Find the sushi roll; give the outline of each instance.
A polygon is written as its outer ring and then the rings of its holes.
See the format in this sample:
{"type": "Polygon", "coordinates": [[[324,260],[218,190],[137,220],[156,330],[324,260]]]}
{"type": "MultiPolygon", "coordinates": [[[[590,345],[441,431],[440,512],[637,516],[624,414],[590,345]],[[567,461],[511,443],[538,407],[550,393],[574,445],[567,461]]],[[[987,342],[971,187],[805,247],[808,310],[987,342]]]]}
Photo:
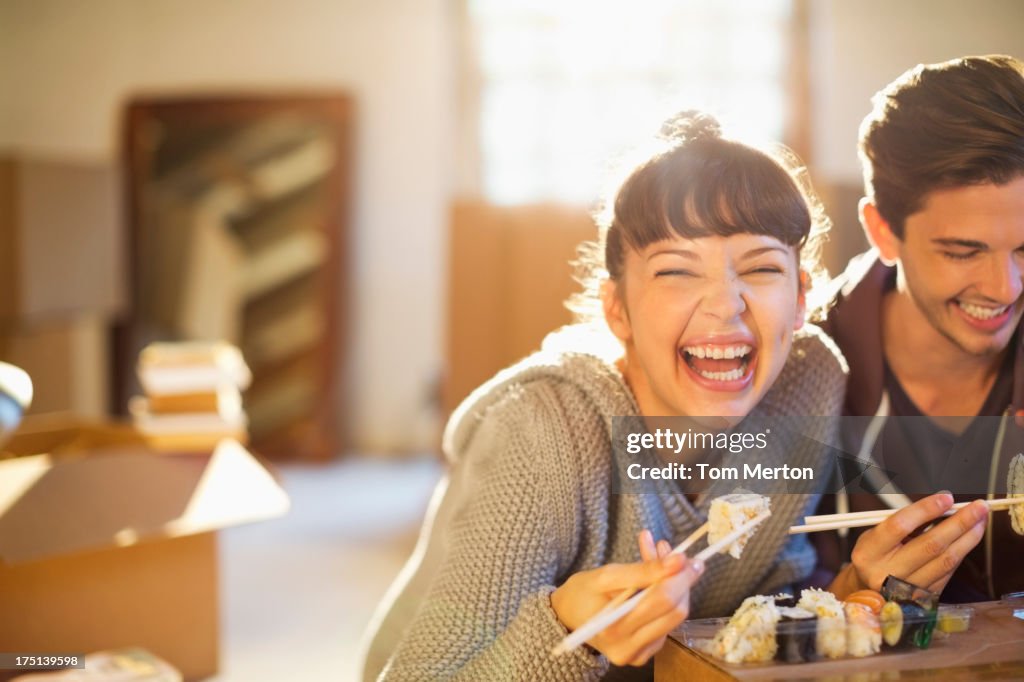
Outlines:
{"type": "Polygon", "coordinates": [[[845,603],[857,603],[867,606],[877,617],[886,601],[886,600],[880,593],[873,590],[866,589],[854,592],[846,598],[845,603]]]}
{"type": "MultiPolygon", "coordinates": [[[[710,505],[708,513],[708,521],[709,527],[707,541],[710,546],[728,535],[735,529],[764,512],[769,510],[769,498],[760,495],[749,493],[733,493],[713,499],[710,505]]],[[[743,535],[729,546],[728,553],[735,558],[739,559],[751,533],[743,535]]]]}
{"type": "MultiPolygon", "coordinates": [[[[1024,454],[1017,454],[1012,459],[1009,466],[1007,485],[1007,497],[1013,497],[1024,496],[1024,454]]],[[[1008,509],[1013,529],[1016,533],[1024,535],[1024,504],[1014,504],[1008,509]]]]}
{"type": "Polygon", "coordinates": [[[782,608],[792,608],[796,606],[796,597],[792,595],[784,593],[779,593],[772,597],[776,606],[782,608]]]}
{"type": "Polygon", "coordinates": [[[776,660],[791,663],[797,663],[815,660],[816,656],[816,642],[817,616],[809,611],[796,607],[782,607],[778,609],[780,617],[776,627],[776,639],[777,643],[776,660]]]}
{"type": "Polygon", "coordinates": [[[853,657],[864,657],[878,653],[881,647],[882,637],[879,618],[869,606],[859,603],[847,601],[844,605],[844,611],[847,627],[846,634],[847,654],[853,657]]]}
{"type": "Polygon", "coordinates": [[[893,575],[888,575],[882,585],[881,594],[886,601],[895,601],[899,602],[914,601],[927,611],[934,612],[938,609],[939,595],[924,588],[904,580],[900,579],[893,575]]]}
{"type": "Polygon", "coordinates": [[[883,606],[880,617],[882,639],[890,647],[898,649],[905,649],[913,645],[923,649],[929,647],[935,623],[934,613],[929,613],[925,608],[913,601],[889,601],[883,606]]]}
{"type": "Polygon", "coordinates": [[[776,625],[780,616],[771,596],[755,595],[744,600],[725,626],[717,632],[708,650],[713,656],[729,663],[765,662],[774,659],[777,650],[776,635],[776,625]]]}
{"type": "MultiPolygon", "coordinates": [[[[908,641],[921,648],[929,648],[932,634],[936,624],[939,595],[891,575],[882,584],[882,595],[890,602],[897,602],[902,612],[902,633],[899,641],[901,645],[908,641]]],[[[889,608],[889,618],[895,618],[895,611],[887,604],[882,609],[889,608]]]]}
{"type": "Polygon", "coordinates": [[[817,615],[816,648],[818,655],[830,658],[840,658],[845,656],[847,650],[846,641],[847,637],[845,616],[842,604],[832,593],[814,588],[802,590],[801,598],[796,606],[817,615]]]}
{"type": "Polygon", "coordinates": [[[904,611],[904,627],[908,629],[912,643],[919,648],[925,649],[930,646],[932,636],[937,620],[937,608],[929,610],[916,602],[902,604],[904,611]]]}
{"type": "Polygon", "coordinates": [[[886,645],[893,648],[902,648],[905,643],[903,619],[903,611],[899,603],[894,601],[888,601],[883,606],[880,612],[880,622],[882,637],[886,645]]]}

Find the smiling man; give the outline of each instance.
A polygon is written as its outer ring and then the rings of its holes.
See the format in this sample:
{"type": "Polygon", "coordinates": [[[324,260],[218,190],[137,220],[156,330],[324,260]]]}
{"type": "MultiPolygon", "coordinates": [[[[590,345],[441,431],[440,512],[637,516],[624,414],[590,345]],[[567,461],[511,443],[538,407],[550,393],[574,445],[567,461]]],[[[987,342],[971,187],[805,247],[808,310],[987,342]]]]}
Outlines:
{"type": "MultiPolygon", "coordinates": [[[[862,123],[860,141],[866,196],[861,202],[861,222],[874,249],[855,259],[836,283],[837,296],[826,326],[848,359],[850,374],[845,408],[849,414],[873,418],[869,427],[855,430],[850,446],[896,474],[891,482],[876,481],[874,491],[883,495],[849,495],[852,509],[902,505],[931,491],[952,490],[960,501],[1004,492],[1009,457],[1020,449],[1020,432],[1013,419],[1024,406],[1024,354],[1019,329],[1024,299],[1024,63],[1006,56],[971,57],[911,69],[875,96],[873,110],[862,123]]],[[[1006,513],[991,514],[983,535],[983,512],[970,508],[942,534],[930,530],[911,564],[929,559],[959,566],[943,596],[946,601],[973,601],[1024,588],[1024,538],[1012,532],[1006,513]]],[[[868,573],[873,557],[853,555],[854,574],[868,573]]],[[[888,533],[893,552],[910,545],[905,536],[888,533]]]]}

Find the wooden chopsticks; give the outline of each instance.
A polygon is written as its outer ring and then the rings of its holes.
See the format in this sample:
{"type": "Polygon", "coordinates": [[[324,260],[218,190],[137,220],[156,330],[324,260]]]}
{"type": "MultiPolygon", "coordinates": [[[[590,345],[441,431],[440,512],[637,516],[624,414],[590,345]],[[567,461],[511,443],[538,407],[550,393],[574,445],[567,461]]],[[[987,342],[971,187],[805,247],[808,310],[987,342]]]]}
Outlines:
{"type": "MultiPolygon", "coordinates": [[[[798,534],[877,525],[899,509],[883,509],[878,510],[811,516],[805,517],[805,523],[790,527],[789,534],[798,534]]],[[[1024,503],[1024,496],[1009,498],[1001,498],[993,500],[983,500],[991,511],[1005,510],[1014,505],[1024,503]]],[[[971,502],[955,503],[943,516],[948,516],[968,505],[971,502]]]]}

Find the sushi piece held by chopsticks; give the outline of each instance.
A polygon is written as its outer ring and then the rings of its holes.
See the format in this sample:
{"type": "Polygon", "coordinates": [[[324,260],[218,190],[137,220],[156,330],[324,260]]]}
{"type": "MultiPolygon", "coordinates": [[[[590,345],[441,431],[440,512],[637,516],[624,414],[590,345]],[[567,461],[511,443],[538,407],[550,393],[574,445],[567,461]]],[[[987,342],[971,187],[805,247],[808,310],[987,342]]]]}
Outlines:
{"type": "MultiPolygon", "coordinates": [[[[732,493],[713,499],[709,507],[708,518],[709,529],[708,534],[708,544],[714,543],[728,535],[736,528],[769,509],[770,503],[767,497],[751,493],[732,493]]],[[[733,557],[739,559],[746,544],[752,533],[748,533],[740,536],[728,546],[727,552],[733,557]]]]}

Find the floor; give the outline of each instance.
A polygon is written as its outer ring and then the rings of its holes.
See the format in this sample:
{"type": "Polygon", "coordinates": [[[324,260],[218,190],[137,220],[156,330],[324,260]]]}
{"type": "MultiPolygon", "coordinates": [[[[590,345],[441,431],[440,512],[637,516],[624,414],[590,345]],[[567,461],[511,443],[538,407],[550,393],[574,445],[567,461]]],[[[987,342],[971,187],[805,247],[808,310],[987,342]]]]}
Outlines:
{"type": "Polygon", "coordinates": [[[351,457],[328,467],[285,466],[279,469],[285,487],[292,499],[292,511],[285,517],[222,532],[222,673],[213,679],[217,682],[279,682],[283,680],[351,682],[357,679],[359,642],[378,601],[411,552],[429,496],[443,469],[434,455],[399,461],[351,457]]]}

